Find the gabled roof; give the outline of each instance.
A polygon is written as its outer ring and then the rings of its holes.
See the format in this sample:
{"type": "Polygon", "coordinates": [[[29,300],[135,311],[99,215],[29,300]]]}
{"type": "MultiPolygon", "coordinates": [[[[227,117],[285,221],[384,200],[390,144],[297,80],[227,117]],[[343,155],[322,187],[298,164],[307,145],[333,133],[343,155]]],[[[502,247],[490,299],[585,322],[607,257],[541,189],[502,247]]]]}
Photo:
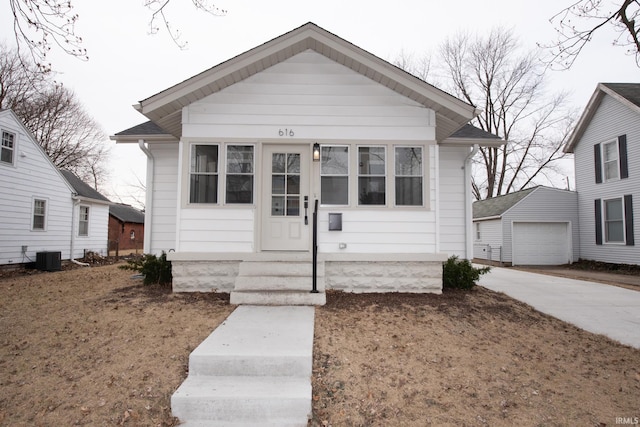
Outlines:
{"type": "Polygon", "coordinates": [[[113,204],[109,206],[109,214],[117,219],[122,222],[127,223],[131,223],[144,224],[145,214],[141,211],[132,207],[132,206],[124,204],[113,204]]]}
{"type": "Polygon", "coordinates": [[[147,121],[117,133],[109,138],[121,142],[136,142],[140,139],[159,141],[177,141],[176,137],[175,137],[152,121],[147,121]]]}
{"type": "Polygon", "coordinates": [[[473,219],[490,218],[498,218],[539,187],[532,187],[534,188],[527,189],[512,193],[474,202],[473,205],[473,219]]]}
{"type": "Polygon", "coordinates": [[[576,145],[579,141],[594,115],[603,99],[606,95],[610,96],[631,109],[640,115],[640,83],[599,83],[596,88],[563,150],[565,153],[573,153],[576,145]]]}
{"type": "Polygon", "coordinates": [[[94,201],[111,203],[108,199],[84,182],[74,174],[67,170],[60,170],[60,171],[64,177],[74,190],[79,197],[86,199],[90,199],[94,201]]]}
{"type": "Polygon", "coordinates": [[[444,144],[457,145],[472,145],[480,142],[484,146],[499,146],[503,145],[507,142],[496,135],[474,126],[470,124],[466,124],[443,141],[444,144]]]}
{"type": "Polygon", "coordinates": [[[181,137],[181,112],[183,107],[232,85],[306,50],[310,49],[367,77],[435,111],[436,115],[436,138],[439,143],[455,132],[477,115],[477,111],[475,107],[425,82],[420,79],[310,22],[203,72],[161,92],[141,101],[134,107],[158,126],[177,138],[181,137]]]}

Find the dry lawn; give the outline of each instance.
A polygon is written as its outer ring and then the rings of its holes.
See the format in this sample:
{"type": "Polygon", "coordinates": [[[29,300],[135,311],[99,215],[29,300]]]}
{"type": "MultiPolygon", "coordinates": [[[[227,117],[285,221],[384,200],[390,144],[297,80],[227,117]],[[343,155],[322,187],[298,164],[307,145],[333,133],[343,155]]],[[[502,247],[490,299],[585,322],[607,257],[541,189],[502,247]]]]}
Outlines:
{"type": "MultiPolygon", "coordinates": [[[[483,425],[502,426],[615,426],[617,417],[640,417],[640,351],[580,330],[540,313],[501,294],[479,288],[471,292],[446,292],[442,295],[362,295],[329,293],[327,305],[317,309],[313,374],[313,426],[479,426],[483,425]]],[[[170,396],[186,376],[189,353],[234,309],[228,305],[228,294],[171,294],[155,287],[145,287],[114,265],[65,271],[0,278],[0,426],[170,426],[178,423],[170,414],[170,396]]]]}

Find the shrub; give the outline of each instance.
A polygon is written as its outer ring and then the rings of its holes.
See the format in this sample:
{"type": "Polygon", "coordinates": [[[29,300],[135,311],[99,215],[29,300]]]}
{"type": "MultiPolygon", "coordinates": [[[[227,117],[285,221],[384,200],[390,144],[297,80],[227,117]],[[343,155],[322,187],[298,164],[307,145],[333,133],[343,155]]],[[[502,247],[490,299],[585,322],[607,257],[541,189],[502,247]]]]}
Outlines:
{"type": "Polygon", "coordinates": [[[172,281],[171,262],[166,260],[166,253],[163,251],[160,257],[152,254],[146,254],[141,257],[138,257],[132,260],[128,260],[126,265],[121,266],[122,269],[137,271],[144,276],[143,282],[145,285],[156,284],[165,285],[170,285],[172,281]]]}
{"type": "Polygon", "coordinates": [[[459,260],[457,256],[451,256],[443,265],[443,288],[447,289],[471,289],[475,286],[481,275],[489,272],[491,267],[475,268],[468,259],[459,260]]]}

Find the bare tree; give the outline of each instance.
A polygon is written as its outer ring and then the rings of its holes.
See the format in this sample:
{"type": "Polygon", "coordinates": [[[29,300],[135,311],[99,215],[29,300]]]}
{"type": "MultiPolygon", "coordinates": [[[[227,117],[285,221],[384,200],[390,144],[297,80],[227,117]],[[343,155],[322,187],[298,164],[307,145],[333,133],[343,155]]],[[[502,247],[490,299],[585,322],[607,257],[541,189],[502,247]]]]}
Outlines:
{"type": "Polygon", "coordinates": [[[549,179],[556,171],[557,161],[565,156],[561,149],[570,131],[574,115],[567,107],[567,94],[561,93],[551,96],[546,93],[544,70],[534,51],[522,53],[519,43],[510,30],[497,28],[484,37],[462,34],[446,40],[441,46],[440,55],[453,93],[469,103],[477,106],[483,111],[474,121],[475,125],[508,141],[506,145],[499,148],[482,147],[474,160],[473,189],[476,199],[484,199],[519,190],[541,181],[550,185],[549,179]]]}
{"type": "Polygon", "coordinates": [[[108,152],[105,135],[98,123],[89,116],[72,91],[52,81],[48,75],[37,71],[38,67],[27,59],[20,56],[16,50],[0,45],[0,108],[10,108],[17,114],[57,167],[70,170],[80,178],[98,188],[107,175],[105,165],[108,152]]]}
{"type": "Polygon", "coordinates": [[[617,35],[612,41],[612,45],[626,48],[628,54],[635,56],[636,63],[640,68],[640,29],[639,25],[640,9],[640,0],[609,1],[597,0],[579,0],[559,12],[550,19],[558,34],[558,40],[550,46],[543,46],[552,50],[552,57],[549,63],[557,65],[564,69],[570,68],[585,46],[592,38],[594,34],[604,28],[612,28],[617,35]]]}
{"type": "MultiPolygon", "coordinates": [[[[29,52],[34,63],[43,71],[49,71],[52,65],[47,62],[47,55],[52,47],[57,47],[67,54],[83,60],[88,60],[87,50],[82,47],[82,38],[76,31],[76,24],[80,17],[75,11],[71,0],[9,0],[10,5],[13,16],[14,34],[17,43],[18,51],[25,49],[29,52]]],[[[165,27],[174,42],[181,47],[187,45],[180,40],[180,33],[169,24],[168,16],[165,12],[172,0],[145,0],[144,4],[152,13],[149,26],[152,34],[158,33],[160,26],[165,27]]],[[[190,0],[196,9],[215,15],[225,15],[226,11],[218,8],[211,2],[207,0],[190,0]]]]}

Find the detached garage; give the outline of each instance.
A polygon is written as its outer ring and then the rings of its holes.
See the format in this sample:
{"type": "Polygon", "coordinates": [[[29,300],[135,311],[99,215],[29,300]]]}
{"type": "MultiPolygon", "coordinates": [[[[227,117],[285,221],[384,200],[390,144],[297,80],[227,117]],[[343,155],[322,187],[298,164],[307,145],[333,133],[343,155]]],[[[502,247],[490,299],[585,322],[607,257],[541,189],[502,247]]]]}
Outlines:
{"type": "Polygon", "coordinates": [[[559,265],[571,263],[578,259],[579,237],[578,230],[577,193],[553,188],[539,186],[529,189],[477,202],[473,206],[473,218],[475,234],[474,249],[474,258],[481,260],[489,260],[507,265],[559,265]]]}

